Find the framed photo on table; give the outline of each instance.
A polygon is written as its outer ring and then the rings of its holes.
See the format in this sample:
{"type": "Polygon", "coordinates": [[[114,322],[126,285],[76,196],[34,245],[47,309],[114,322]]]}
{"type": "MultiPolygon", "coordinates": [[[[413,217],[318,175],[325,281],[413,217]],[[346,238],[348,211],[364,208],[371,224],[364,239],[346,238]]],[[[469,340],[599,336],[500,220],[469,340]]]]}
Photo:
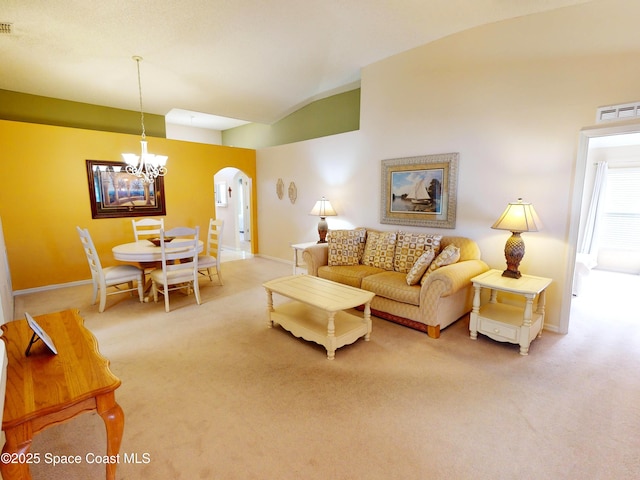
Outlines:
{"type": "Polygon", "coordinates": [[[125,171],[126,164],[122,162],[91,160],[86,160],[89,193],[92,215],[93,219],[146,216],[157,216],[166,215],[164,188],[164,177],[158,176],[151,184],[146,184],[140,179],[130,174],[125,171]]]}
{"type": "Polygon", "coordinates": [[[31,348],[38,339],[42,341],[50,351],[51,353],[56,354],[58,353],[53,341],[49,336],[35,320],[29,313],[25,312],[25,317],[27,321],[29,326],[32,330],[33,334],[29,343],[25,351],[25,357],[30,355],[31,348]]]}
{"type": "Polygon", "coordinates": [[[456,218],[458,153],[441,154],[384,160],[382,161],[381,184],[381,206],[380,222],[384,224],[445,228],[455,228],[456,218]]]}

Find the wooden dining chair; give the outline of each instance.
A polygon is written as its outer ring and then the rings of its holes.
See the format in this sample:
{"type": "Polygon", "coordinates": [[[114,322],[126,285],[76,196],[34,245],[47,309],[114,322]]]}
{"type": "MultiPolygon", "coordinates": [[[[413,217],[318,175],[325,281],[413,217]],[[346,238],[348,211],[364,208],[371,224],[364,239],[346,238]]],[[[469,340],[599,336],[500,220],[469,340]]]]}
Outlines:
{"type": "Polygon", "coordinates": [[[169,292],[181,289],[187,289],[188,294],[193,287],[197,304],[201,304],[198,280],[198,254],[199,228],[178,227],[167,231],[160,229],[161,267],[151,272],[150,277],[152,281],[152,290],[154,301],[158,302],[158,294],[163,294],[166,312],[170,312],[169,297],[169,292]],[[165,240],[169,237],[174,237],[171,242],[165,240]]]}
{"type": "Polygon", "coordinates": [[[100,297],[99,312],[102,313],[105,308],[107,295],[111,295],[128,292],[138,291],[140,302],[144,302],[144,295],[143,291],[144,279],[143,271],[132,265],[124,265],[112,266],[103,268],[98,254],[88,230],[76,227],[89,264],[93,283],[93,298],[92,303],[95,304],[99,293],[100,297]],[[107,291],[109,287],[113,287],[116,291],[107,291]],[[128,288],[121,288],[126,284],[128,288]],[[135,288],[134,282],[138,282],[135,288]]]}
{"type": "Polygon", "coordinates": [[[206,250],[205,254],[198,257],[198,269],[201,274],[209,277],[210,281],[213,281],[214,269],[217,276],[219,284],[223,286],[223,281],[221,275],[221,263],[220,256],[222,241],[222,236],[224,221],[218,220],[210,219],[208,230],[206,245],[206,250]]]}

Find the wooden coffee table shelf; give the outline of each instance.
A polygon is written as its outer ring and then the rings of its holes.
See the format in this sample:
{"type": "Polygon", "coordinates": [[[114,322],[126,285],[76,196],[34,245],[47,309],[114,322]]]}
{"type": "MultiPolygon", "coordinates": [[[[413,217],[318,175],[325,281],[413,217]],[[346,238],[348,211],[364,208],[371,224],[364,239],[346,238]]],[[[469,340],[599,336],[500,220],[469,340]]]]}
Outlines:
{"type": "Polygon", "coordinates": [[[262,284],[267,292],[268,310],[268,327],[278,324],[295,336],[316,343],[325,347],[328,359],[334,359],[336,349],[354,342],[363,336],[366,341],[370,340],[371,329],[370,306],[374,293],[316,277],[307,275],[294,275],[273,280],[262,284]],[[294,300],[274,307],[273,296],[274,292],[294,300]],[[363,317],[344,311],[365,304],[363,317]]]}

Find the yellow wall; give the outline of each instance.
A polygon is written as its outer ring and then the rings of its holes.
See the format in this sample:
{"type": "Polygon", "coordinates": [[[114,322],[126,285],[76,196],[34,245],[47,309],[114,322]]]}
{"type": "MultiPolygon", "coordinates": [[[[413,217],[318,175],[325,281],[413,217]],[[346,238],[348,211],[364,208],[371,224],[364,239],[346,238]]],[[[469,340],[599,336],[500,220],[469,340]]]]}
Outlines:
{"type": "MultiPolygon", "coordinates": [[[[116,264],[111,253],[112,246],[133,240],[131,218],[91,219],[85,159],[119,161],[122,151],[139,151],[140,136],[0,120],[0,209],[14,291],[83,280],[91,276],[75,227],[89,228],[104,266],[116,264]]],[[[254,150],[147,137],[150,152],[169,155],[168,172],[165,178],[166,228],[200,225],[201,239],[205,238],[209,218],[214,217],[213,176],[221,168],[234,166],[253,178],[252,209],[253,249],[258,244],[257,233],[256,155],[254,150]]]]}

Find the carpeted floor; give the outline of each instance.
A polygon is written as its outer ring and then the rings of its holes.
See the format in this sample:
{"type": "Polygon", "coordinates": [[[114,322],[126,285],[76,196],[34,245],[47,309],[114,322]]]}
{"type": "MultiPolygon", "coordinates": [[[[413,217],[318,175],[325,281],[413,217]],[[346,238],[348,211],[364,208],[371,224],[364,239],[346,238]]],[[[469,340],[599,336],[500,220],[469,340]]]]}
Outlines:
{"type": "MultiPolygon", "coordinates": [[[[640,475],[640,325],[630,315],[616,320],[603,308],[592,315],[589,307],[574,314],[569,336],[546,332],[532,343],[529,357],[520,356],[516,345],[497,343],[482,336],[476,341],[469,340],[467,316],[445,330],[439,340],[374,317],[371,342],[360,341],[338,350],[334,361],[328,361],[323,348],[296,338],[279,328],[267,329],[264,280],[290,274],[291,266],[258,257],[223,264],[224,287],[201,280],[203,304],[197,307],[194,298],[175,293],[171,300],[172,312],[165,313],[162,303],[141,304],[126,295],[108,298],[107,310],[100,315],[90,301],[90,286],[77,287],[16,297],[16,315],[19,319],[25,310],[35,315],[77,307],[123,385],[115,393],[126,415],[122,452],[140,463],[119,463],[117,479],[462,479],[631,479],[640,475]]],[[[82,456],[81,465],[32,465],[33,479],[104,479],[104,465],[88,464],[86,454],[102,455],[105,450],[104,426],[98,415],[87,414],[43,432],[33,441],[32,452],[82,456]]]]}

